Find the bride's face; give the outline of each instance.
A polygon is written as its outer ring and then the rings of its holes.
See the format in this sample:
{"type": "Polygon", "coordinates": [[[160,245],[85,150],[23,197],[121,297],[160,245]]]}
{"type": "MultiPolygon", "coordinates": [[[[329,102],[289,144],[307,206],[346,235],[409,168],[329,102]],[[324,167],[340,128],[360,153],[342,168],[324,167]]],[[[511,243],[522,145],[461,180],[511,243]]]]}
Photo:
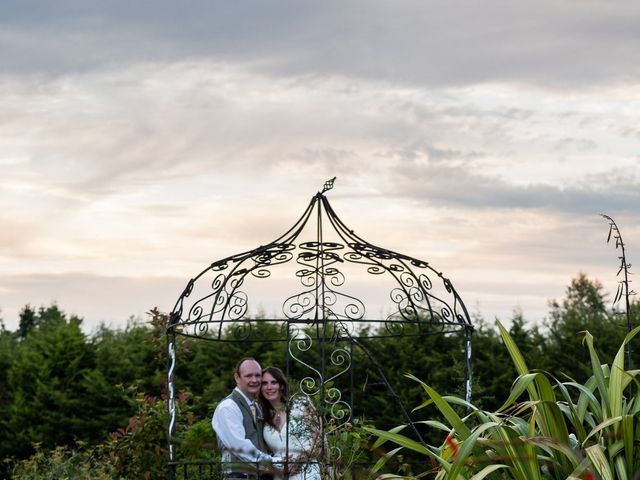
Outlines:
{"type": "Polygon", "coordinates": [[[281,387],[279,382],[269,373],[265,373],[262,377],[261,393],[266,400],[272,402],[280,400],[281,394],[281,387]]]}

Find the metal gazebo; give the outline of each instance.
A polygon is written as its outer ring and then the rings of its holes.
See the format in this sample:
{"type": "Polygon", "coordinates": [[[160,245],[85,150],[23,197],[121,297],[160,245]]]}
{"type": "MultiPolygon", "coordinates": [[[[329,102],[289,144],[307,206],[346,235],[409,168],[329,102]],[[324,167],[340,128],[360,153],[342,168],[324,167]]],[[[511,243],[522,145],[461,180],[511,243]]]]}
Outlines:
{"type": "MultiPolygon", "coordinates": [[[[355,349],[361,348],[374,364],[376,358],[361,344],[364,339],[383,337],[414,336],[418,342],[421,336],[462,332],[464,340],[464,392],[468,401],[471,395],[471,335],[473,328],[467,309],[451,281],[425,261],[373,245],[355,234],[335,213],[325,193],[333,188],[334,176],[311,200],[303,214],[286,233],[266,245],[213,262],[188,282],[169,316],[166,332],[168,341],[169,479],[175,479],[177,470],[182,464],[175,439],[177,415],[176,396],[176,337],[185,336],[215,342],[280,342],[286,350],[286,370],[300,372],[293,388],[297,394],[316,398],[327,421],[338,429],[353,419],[356,407],[353,402],[354,379],[352,362],[355,349]],[[277,299],[275,314],[252,316],[252,309],[277,299]],[[266,339],[259,327],[264,322],[278,326],[276,334],[266,339]]],[[[399,408],[411,426],[411,420],[401,403],[399,408]]],[[[388,389],[394,389],[381,372],[388,389]]],[[[219,473],[210,473],[207,478],[218,478],[219,473]]],[[[183,476],[196,479],[200,474],[183,476]]]]}

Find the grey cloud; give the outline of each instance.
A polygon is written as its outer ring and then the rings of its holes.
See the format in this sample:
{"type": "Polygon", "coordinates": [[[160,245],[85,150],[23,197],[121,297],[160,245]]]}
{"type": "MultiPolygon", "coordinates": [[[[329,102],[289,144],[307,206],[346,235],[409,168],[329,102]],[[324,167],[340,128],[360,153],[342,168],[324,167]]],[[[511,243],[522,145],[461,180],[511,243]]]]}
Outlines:
{"type": "MultiPolygon", "coordinates": [[[[509,165],[510,160],[554,162],[549,150],[560,145],[570,154],[595,145],[586,140],[590,134],[566,120],[568,112],[581,109],[579,100],[564,103],[561,95],[551,96],[554,110],[535,110],[528,90],[522,108],[515,92],[502,97],[497,105],[489,99],[461,90],[398,89],[375,82],[360,82],[354,92],[352,80],[307,78],[281,79],[258,75],[226,64],[186,62],[169,66],[152,64],[66,77],[48,82],[34,76],[30,84],[17,78],[0,85],[2,92],[15,99],[5,113],[7,131],[21,140],[17,151],[32,159],[33,168],[73,193],[94,197],[113,192],[131,192],[156,183],[166,183],[204,176],[226,178],[259,168],[263,176],[291,179],[312,175],[324,177],[357,173],[367,182],[385,185],[388,171],[395,175],[395,191],[420,198],[428,188],[435,201],[461,204],[465,199],[473,205],[542,205],[546,196],[568,205],[573,197],[592,193],[593,185],[580,185],[579,177],[569,176],[569,191],[539,184],[526,188],[490,176],[483,167],[492,167],[492,172],[509,165]]],[[[617,185],[615,197],[627,191],[633,200],[635,182],[608,181],[607,185],[617,185]]],[[[612,153],[618,161],[628,153],[611,141],[612,153]]],[[[621,121],[615,116],[603,118],[594,133],[600,134],[604,122],[621,121]]],[[[554,182],[552,168],[540,175],[554,182]]],[[[528,182],[529,178],[520,174],[519,181],[528,182]]],[[[586,108],[587,116],[600,117],[586,108]]],[[[548,97],[532,95],[537,102],[548,97]]]]}
{"type": "Polygon", "coordinates": [[[433,145],[423,139],[417,139],[406,145],[401,146],[389,151],[377,154],[380,158],[396,158],[402,163],[409,162],[410,166],[422,158],[432,165],[439,163],[450,164],[462,164],[466,165],[485,156],[485,153],[474,151],[464,151],[460,149],[446,148],[440,148],[433,145]]]}
{"type": "MultiPolygon", "coordinates": [[[[248,138],[243,115],[231,110],[220,95],[208,95],[206,107],[199,102],[201,96],[226,85],[203,80],[188,82],[183,92],[172,90],[169,95],[162,88],[171,76],[158,67],[150,72],[143,67],[131,72],[110,71],[100,75],[77,75],[46,82],[38,77],[8,80],[0,86],[2,95],[12,100],[0,116],[4,132],[16,140],[4,143],[5,151],[12,147],[22,156],[29,159],[24,167],[40,172],[38,183],[52,185],[83,201],[90,197],[129,187],[135,188],[163,180],[179,179],[201,171],[220,171],[242,162],[241,156],[232,154],[254,142],[262,144],[268,132],[258,133],[257,119],[253,124],[255,134],[248,138]]],[[[175,74],[189,77],[190,72],[187,66],[175,74]]],[[[22,171],[23,167],[15,162],[9,166],[16,171],[22,171]]]]}
{"type": "Polygon", "coordinates": [[[457,166],[425,164],[420,165],[413,164],[400,166],[395,171],[395,193],[400,196],[409,196],[430,204],[462,206],[473,209],[504,208],[546,209],[560,213],[598,213],[604,211],[627,212],[635,211],[640,203],[640,184],[633,179],[604,174],[590,177],[580,184],[562,187],[541,183],[532,183],[524,185],[517,185],[500,178],[477,173],[466,165],[457,166]]]}
{"type": "Polygon", "coordinates": [[[326,176],[332,175],[335,171],[339,170],[343,174],[356,174],[360,167],[360,161],[358,153],[353,150],[347,150],[326,145],[318,147],[307,147],[299,152],[294,152],[291,156],[291,162],[287,161],[280,162],[285,168],[289,167],[294,170],[303,165],[307,168],[311,167],[318,173],[322,173],[326,176]]]}
{"type": "Polygon", "coordinates": [[[621,211],[637,212],[637,206],[640,205],[639,201],[640,197],[640,182],[634,171],[630,168],[624,168],[620,167],[605,171],[597,175],[593,174],[586,175],[577,182],[577,186],[580,190],[593,191],[602,196],[611,196],[617,198],[619,202],[628,201],[627,208],[621,209],[622,205],[613,204],[608,207],[613,211],[621,211]]]}
{"type": "Polygon", "coordinates": [[[557,141],[555,146],[555,150],[560,151],[589,151],[597,149],[597,143],[591,140],[583,138],[576,138],[566,137],[557,141]]]}
{"type": "Polygon", "coordinates": [[[266,2],[193,1],[188,6],[172,2],[134,2],[114,1],[100,4],[68,0],[57,2],[7,2],[3,6],[2,34],[4,67],[11,71],[58,71],[93,68],[97,65],[116,62],[163,61],[200,57],[242,62],[254,62],[271,71],[286,75],[334,74],[430,85],[463,85],[486,82],[520,82],[563,87],[621,81],[637,81],[639,74],[640,33],[637,28],[640,6],[637,2],[622,2],[613,7],[602,2],[556,2],[548,0],[529,5],[501,0],[460,5],[456,3],[337,1],[302,3],[290,0],[266,2]]]}
{"type": "Polygon", "coordinates": [[[620,135],[623,137],[630,138],[628,137],[635,138],[639,140],[640,140],[640,129],[638,128],[626,127],[620,129],[620,135]]]}
{"type": "Polygon", "coordinates": [[[426,120],[433,120],[443,116],[450,117],[453,119],[466,119],[472,116],[478,119],[494,119],[497,121],[526,121],[535,118],[536,113],[534,110],[520,107],[512,107],[508,108],[491,106],[493,108],[480,108],[476,106],[467,105],[461,105],[451,106],[451,98],[446,102],[442,102],[443,106],[426,106],[414,103],[406,102],[404,107],[415,115],[417,119],[426,120]]]}

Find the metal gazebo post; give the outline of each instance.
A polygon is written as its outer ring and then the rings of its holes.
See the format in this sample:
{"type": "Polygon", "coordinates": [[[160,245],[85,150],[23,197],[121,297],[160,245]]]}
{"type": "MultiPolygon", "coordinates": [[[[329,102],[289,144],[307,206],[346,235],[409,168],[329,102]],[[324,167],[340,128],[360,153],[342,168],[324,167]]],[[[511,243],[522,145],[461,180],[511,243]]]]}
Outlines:
{"type": "MultiPolygon", "coordinates": [[[[168,414],[169,416],[167,428],[169,465],[168,470],[168,476],[169,480],[175,480],[176,476],[176,468],[175,445],[174,441],[176,421],[176,398],[174,381],[175,379],[176,355],[176,338],[175,331],[172,329],[167,332],[167,390],[168,414]]],[[[170,325],[173,323],[174,315],[172,312],[169,320],[170,325]]]]}

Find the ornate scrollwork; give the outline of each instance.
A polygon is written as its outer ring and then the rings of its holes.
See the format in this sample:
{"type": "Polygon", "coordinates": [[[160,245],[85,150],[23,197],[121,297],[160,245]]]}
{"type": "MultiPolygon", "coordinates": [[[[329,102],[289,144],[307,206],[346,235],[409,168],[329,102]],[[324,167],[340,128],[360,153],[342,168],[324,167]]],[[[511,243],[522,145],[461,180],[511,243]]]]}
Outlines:
{"type": "Polygon", "coordinates": [[[316,308],[316,296],[314,290],[310,290],[292,296],[285,300],[283,307],[283,312],[286,317],[291,320],[296,320],[300,319],[305,315],[312,311],[316,308]]]}
{"type": "Polygon", "coordinates": [[[338,388],[330,387],[325,390],[325,397],[324,399],[326,403],[330,418],[335,420],[335,428],[340,428],[352,419],[352,408],[350,404],[342,399],[342,393],[338,388]]]}
{"type": "Polygon", "coordinates": [[[209,326],[210,324],[206,322],[199,322],[195,324],[195,335],[203,338],[207,336],[209,332],[209,326]]]}
{"type": "Polygon", "coordinates": [[[317,395],[320,390],[322,383],[322,372],[302,359],[302,355],[311,350],[313,344],[313,340],[307,331],[296,326],[292,325],[289,330],[291,335],[288,344],[288,354],[296,363],[303,366],[310,372],[300,380],[300,389],[303,394],[309,397],[317,395]]]}
{"type": "MultiPolygon", "coordinates": [[[[379,336],[393,336],[463,330],[468,337],[472,328],[467,309],[450,281],[426,262],[375,246],[360,238],[342,222],[333,210],[324,194],[333,187],[334,178],[325,183],[322,191],[315,195],[299,220],[283,235],[271,243],[212,263],[187,284],[169,317],[167,332],[213,340],[246,342],[279,340],[286,342],[288,356],[302,373],[299,377],[299,393],[320,402],[323,415],[328,417],[331,430],[338,429],[353,418],[352,407],[347,400],[353,373],[351,352],[345,345],[357,345],[357,339],[379,336]],[[297,286],[283,302],[275,318],[263,321],[280,322],[277,339],[256,338],[263,329],[257,327],[261,319],[250,319],[252,284],[278,277],[274,273],[277,268],[287,271],[285,264],[289,264],[289,273],[297,286]],[[354,270],[389,279],[392,283],[385,295],[376,297],[375,302],[384,297],[391,312],[374,319],[367,318],[365,301],[353,295],[347,273],[354,270]],[[316,225],[314,235],[307,236],[307,227],[316,225]],[[320,351],[323,360],[315,365],[320,351]]],[[[170,366],[169,371],[169,435],[171,443],[177,415],[174,397],[175,345],[169,345],[170,366]]],[[[471,381],[467,376],[467,401],[470,395],[471,381]]],[[[170,456],[173,461],[175,445],[170,443],[170,456]]],[[[335,459],[342,454],[339,449],[331,451],[335,459]]],[[[469,353],[471,345],[468,339],[466,347],[469,353]]],[[[468,373],[472,369],[467,357],[468,373]]]]}
{"type": "Polygon", "coordinates": [[[335,422],[336,428],[340,428],[350,420],[352,416],[352,408],[350,404],[342,399],[342,392],[339,388],[335,386],[340,377],[347,376],[350,371],[352,358],[350,351],[345,348],[336,346],[329,356],[331,367],[337,367],[338,371],[324,381],[326,386],[324,399],[329,415],[335,422]]]}
{"type": "MultiPolygon", "coordinates": [[[[345,292],[346,276],[339,265],[345,263],[364,265],[367,273],[374,275],[390,275],[397,284],[389,291],[389,297],[395,306],[395,313],[384,318],[385,334],[403,334],[404,328],[401,323],[411,323],[436,325],[440,323],[465,325],[470,323],[465,309],[448,279],[429,267],[428,263],[369,244],[353,235],[334,214],[323,197],[316,197],[318,205],[325,205],[330,222],[346,243],[319,239],[294,243],[309,218],[311,210],[298,223],[293,235],[246,253],[234,256],[211,264],[210,271],[216,274],[211,282],[210,292],[190,305],[186,319],[178,322],[183,324],[218,323],[218,333],[222,333],[222,322],[244,321],[249,311],[249,297],[242,288],[248,276],[259,279],[269,278],[276,266],[295,260],[301,266],[294,272],[304,290],[289,296],[282,304],[283,316],[290,321],[312,323],[344,320],[359,321],[365,318],[366,308],[363,301],[345,292]],[[435,277],[441,280],[445,295],[435,293],[435,277]],[[445,300],[446,295],[453,296],[452,301],[445,300]]],[[[177,310],[181,313],[186,298],[193,294],[192,281],[178,303],[177,310]]],[[[208,334],[209,328],[198,328],[199,335],[208,334]]]]}
{"type": "Polygon", "coordinates": [[[344,245],[334,242],[305,242],[300,244],[301,251],[297,257],[297,263],[305,267],[296,271],[296,275],[307,290],[288,297],[283,304],[283,312],[286,317],[292,320],[299,320],[306,316],[310,320],[316,321],[320,319],[324,321],[332,319],[344,318],[354,320],[359,320],[364,316],[365,310],[364,303],[358,299],[336,290],[345,284],[345,276],[334,264],[345,261],[338,255],[337,251],[344,249],[344,245]],[[336,313],[341,309],[343,313],[336,313]]]}
{"type": "Polygon", "coordinates": [[[231,324],[232,326],[230,330],[230,334],[231,334],[234,340],[245,340],[251,338],[252,326],[252,321],[246,321],[239,322],[235,322],[231,324]]]}
{"type": "Polygon", "coordinates": [[[342,369],[337,373],[328,378],[325,382],[330,382],[335,380],[339,377],[347,373],[351,366],[351,355],[349,351],[343,348],[337,348],[331,352],[330,357],[331,364],[342,369]]]}
{"type": "Polygon", "coordinates": [[[294,244],[290,243],[274,243],[266,247],[263,247],[250,257],[254,264],[254,268],[251,268],[252,275],[259,278],[265,278],[271,275],[270,269],[266,268],[289,262],[293,257],[292,251],[296,248],[294,244]]]}
{"type": "Polygon", "coordinates": [[[321,397],[321,402],[324,406],[324,411],[340,426],[350,420],[352,410],[350,405],[342,399],[342,391],[335,385],[339,379],[348,375],[351,367],[351,352],[345,348],[336,346],[331,347],[332,343],[327,343],[327,339],[316,339],[323,342],[325,348],[331,349],[328,357],[329,361],[329,368],[338,370],[327,378],[324,371],[314,367],[307,361],[303,359],[303,355],[310,351],[313,345],[313,340],[308,331],[293,325],[290,329],[291,336],[288,345],[288,353],[295,363],[305,368],[308,374],[303,376],[299,383],[300,392],[308,397],[321,397]]]}

